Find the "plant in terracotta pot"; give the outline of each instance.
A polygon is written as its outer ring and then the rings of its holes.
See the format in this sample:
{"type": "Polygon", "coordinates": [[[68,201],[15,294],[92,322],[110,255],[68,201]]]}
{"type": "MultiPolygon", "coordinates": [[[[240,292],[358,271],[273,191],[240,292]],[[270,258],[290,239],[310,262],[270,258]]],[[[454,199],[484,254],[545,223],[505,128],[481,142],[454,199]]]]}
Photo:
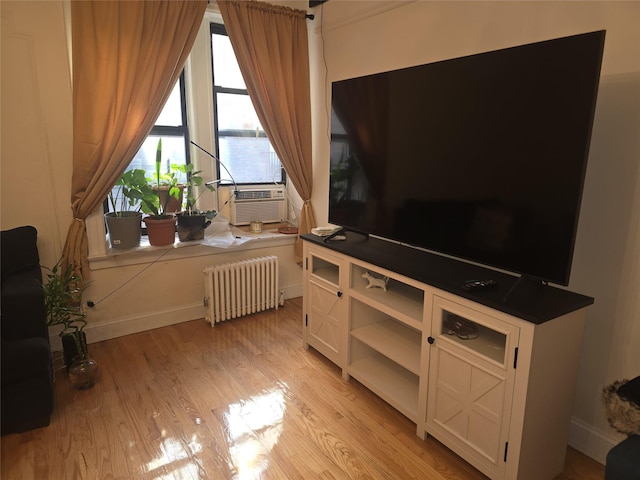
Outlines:
{"type": "Polygon", "coordinates": [[[156,175],[153,179],[153,189],[156,193],[160,203],[164,208],[164,212],[168,214],[174,214],[180,212],[183,201],[184,190],[186,186],[181,180],[179,174],[181,170],[179,166],[171,164],[167,172],[161,172],[161,164],[156,160],[156,175]]]}
{"type": "Polygon", "coordinates": [[[201,171],[195,170],[193,164],[186,165],[172,165],[173,168],[185,174],[187,178],[186,185],[186,189],[187,193],[183,211],[177,215],[177,227],[179,239],[182,242],[204,239],[204,231],[211,224],[211,220],[218,213],[214,210],[203,211],[196,208],[196,202],[204,192],[208,191],[212,192],[216,189],[210,184],[204,183],[204,179],[200,175],[201,171]]]}
{"type": "Polygon", "coordinates": [[[178,198],[180,189],[176,186],[170,187],[167,191],[167,195],[161,196],[160,191],[160,187],[163,181],[163,175],[161,171],[162,145],[162,139],[159,139],[156,154],[156,164],[155,177],[147,179],[152,192],[147,192],[141,199],[141,205],[142,211],[149,215],[142,220],[145,222],[150,244],[154,246],[162,246],[174,244],[175,239],[175,216],[166,209],[171,198],[178,198]]]}
{"type": "Polygon", "coordinates": [[[82,296],[88,285],[83,280],[81,275],[76,272],[73,265],[69,265],[64,269],[59,261],[51,268],[44,267],[48,272],[43,287],[47,317],[47,326],[62,325],[59,334],[62,340],[64,360],[71,381],[77,389],[87,389],[93,387],[95,380],[96,363],[89,355],[84,329],[87,323],[82,301],[82,296]]]}
{"type": "Polygon", "coordinates": [[[109,193],[108,198],[112,211],[105,214],[106,221],[111,247],[117,249],[127,249],[136,247],[140,245],[142,215],[141,210],[141,201],[144,196],[150,195],[151,191],[146,178],[146,172],[141,169],[126,170],[109,193]]]}

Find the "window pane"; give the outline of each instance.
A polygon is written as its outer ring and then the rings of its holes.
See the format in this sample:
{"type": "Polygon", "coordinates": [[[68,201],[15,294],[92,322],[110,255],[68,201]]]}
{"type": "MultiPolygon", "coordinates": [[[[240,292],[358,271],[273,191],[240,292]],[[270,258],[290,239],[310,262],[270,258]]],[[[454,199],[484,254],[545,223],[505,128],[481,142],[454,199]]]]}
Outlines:
{"type": "MultiPolygon", "coordinates": [[[[143,145],[126,170],[141,169],[145,170],[147,179],[151,179],[155,178],[155,163],[158,140],[161,136],[153,135],[149,135],[146,139],[143,145]]],[[[171,164],[185,165],[185,140],[183,136],[162,136],[162,159],[161,172],[164,173],[168,172],[171,164]]],[[[179,182],[184,182],[186,179],[184,174],[176,171],[177,177],[179,182]]],[[[107,211],[113,211],[113,206],[107,201],[107,211]]],[[[118,197],[118,187],[113,187],[114,196],[118,197]]]]}
{"type": "MultiPolygon", "coordinates": [[[[214,98],[216,117],[216,139],[221,166],[219,172],[221,180],[231,180],[237,183],[280,183],[284,181],[284,171],[261,125],[249,96],[228,36],[218,33],[211,33],[213,62],[214,98]]],[[[217,27],[211,27],[218,32],[217,27]]]]}
{"type": "Polygon", "coordinates": [[[213,63],[214,81],[214,85],[219,86],[223,86],[229,88],[236,88],[246,90],[246,86],[244,81],[229,39],[227,35],[212,34],[212,41],[213,63]]]}
{"type": "Polygon", "coordinates": [[[174,87],[166,103],[155,124],[157,126],[182,126],[182,119],[181,102],[179,80],[174,87]]]}
{"type": "Polygon", "coordinates": [[[218,129],[221,133],[225,130],[242,130],[249,134],[256,135],[257,131],[264,134],[253,105],[248,95],[228,94],[220,93],[216,95],[218,108],[218,129]]]}
{"type": "MultiPolygon", "coordinates": [[[[271,147],[269,140],[265,137],[246,136],[219,136],[219,143],[220,161],[226,165],[236,183],[265,183],[282,182],[282,171],[279,159],[271,147]]],[[[221,168],[220,173],[221,179],[231,180],[225,169],[221,168]]]]}
{"type": "MultiPolygon", "coordinates": [[[[252,105],[250,98],[246,95],[220,93],[216,95],[218,102],[218,124],[220,160],[229,170],[237,183],[269,183],[282,181],[282,172],[280,162],[262,128],[252,105]]],[[[222,179],[231,180],[228,173],[222,168],[220,173],[222,179]]]]}
{"type": "MultiPolygon", "coordinates": [[[[162,136],[162,157],[161,172],[164,173],[168,172],[171,164],[176,164],[185,165],[185,140],[183,136],[162,136]]],[[[160,136],[154,135],[149,135],[141,148],[137,153],[131,163],[128,169],[133,169],[137,168],[144,169],[147,173],[147,177],[155,177],[155,167],[157,144],[160,136]]]]}

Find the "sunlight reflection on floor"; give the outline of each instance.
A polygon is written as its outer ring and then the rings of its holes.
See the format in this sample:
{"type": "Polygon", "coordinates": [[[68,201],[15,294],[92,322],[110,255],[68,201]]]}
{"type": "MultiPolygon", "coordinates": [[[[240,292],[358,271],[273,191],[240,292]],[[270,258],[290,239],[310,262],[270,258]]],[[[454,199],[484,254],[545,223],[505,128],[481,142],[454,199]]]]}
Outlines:
{"type": "MultiPolygon", "coordinates": [[[[194,434],[186,445],[181,441],[174,438],[163,438],[160,448],[162,452],[161,457],[147,464],[146,471],[154,475],[153,478],[158,479],[169,479],[173,480],[192,479],[200,467],[192,461],[196,459],[198,454],[202,452],[202,447],[194,434]],[[165,475],[162,473],[169,469],[172,473],[165,475]],[[185,463],[186,459],[186,465],[179,467],[178,465],[185,463]]],[[[162,437],[166,435],[166,431],[162,431],[162,437]]]]}
{"type": "MultiPolygon", "coordinates": [[[[288,387],[280,382],[277,386],[260,394],[230,405],[224,415],[230,459],[230,468],[233,480],[248,480],[259,479],[268,468],[270,451],[277,444],[282,428],[282,424],[286,408],[285,400],[288,387]]],[[[166,432],[162,431],[161,456],[146,465],[146,473],[153,475],[154,479],[169,479],[173,480],[199,478],[198,472],[201,468],[197,459],[198,455],[204,450],[195,433],[188,443],[174,438],[165,438],[166,432]]],[[[194,421],[198,425],[203,421],[198,418],[194,421]]]]}
{"type": "Polygon", "coordinates": [[[269,465],[269,453],[278,441],[286,408],[285,401],[286,385],[280,384],[279,386],[265,393],[229,406],[225,419],[229,431],[228,440],[231,457],[238,474],[236,478],[240,480],[260,478],[269,465]]]}

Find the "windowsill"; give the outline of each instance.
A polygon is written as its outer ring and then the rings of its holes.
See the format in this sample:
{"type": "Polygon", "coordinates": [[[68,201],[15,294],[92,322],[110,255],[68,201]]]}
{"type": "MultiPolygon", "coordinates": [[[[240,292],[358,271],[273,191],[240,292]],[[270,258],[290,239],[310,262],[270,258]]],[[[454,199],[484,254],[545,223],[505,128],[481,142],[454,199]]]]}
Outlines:
{"type": "Polygon", "coordinates": [[[217,254],[287,245],[293,245],[298,237],[294,234],[283,234],[278,232],[278,228],[286,224],[279,223],[273,224],[265,224],[261,233],[251,233],[248,227],[224,226],[216,230],[215,223],[205,231],[205,240],[186,242],[180,242],[176,233],[176,240],[174,244],[160,247],[150,245],[146,236],[142,237],[140,246],[132,249],[122,250],[107,248],[105,255],[95,255],[88,258],[91,270],[96,270],[119,267],[129,265],[153,263],[161,258],[165,261],[217,254]]]}

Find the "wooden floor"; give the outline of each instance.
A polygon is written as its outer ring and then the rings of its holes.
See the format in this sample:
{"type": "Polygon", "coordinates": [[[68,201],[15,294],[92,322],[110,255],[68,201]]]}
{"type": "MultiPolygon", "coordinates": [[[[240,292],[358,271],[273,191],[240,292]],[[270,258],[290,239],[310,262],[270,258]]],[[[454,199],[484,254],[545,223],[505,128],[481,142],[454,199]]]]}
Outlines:
{"type": "MultiPolygon", "coordinates": [[[[352,479],[478,480],[485,477],[432,438],[423,441],[415,435],[415,425],[355,381],[343,382],[338,369],[313,350],[304,350],[301,337],[301,299],[287,301],[284,308],[219,324],[213,330],[203,321],[193,321],[90,345],[91,354],[98,361],[100,374],[97,385],[89,391],[73,391],[63,372],[58,372],[55,387],[56,406],[50,427],[1,438],[1,476],[3,480],[76,479],[352,479]]],[[[602,480],[604,467],[569,448],[565,471],[558,479],[602,480]]]]}

